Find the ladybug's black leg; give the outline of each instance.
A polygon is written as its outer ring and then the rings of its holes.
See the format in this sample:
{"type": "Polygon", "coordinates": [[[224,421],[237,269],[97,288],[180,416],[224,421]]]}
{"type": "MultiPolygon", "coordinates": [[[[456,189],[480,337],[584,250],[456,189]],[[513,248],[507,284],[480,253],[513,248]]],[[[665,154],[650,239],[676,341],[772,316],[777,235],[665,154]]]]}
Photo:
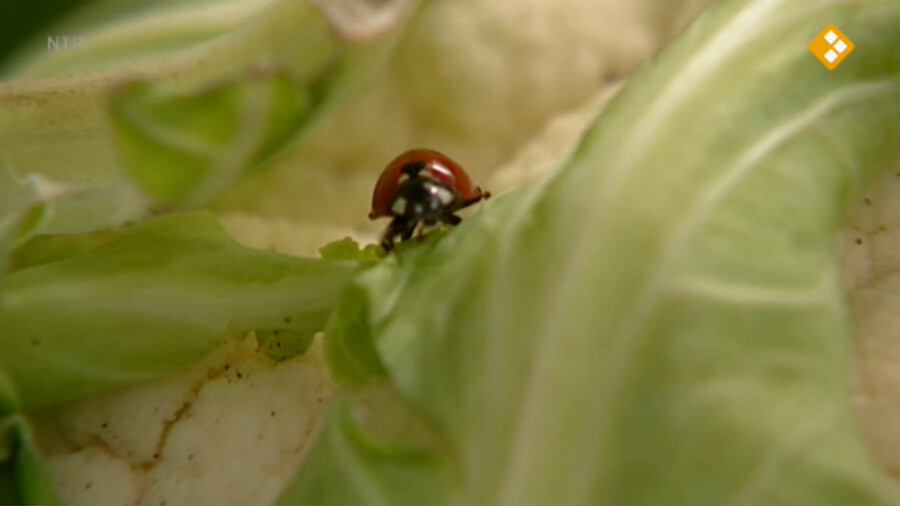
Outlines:
{"type": "Polygon", "coordinates": [[[450,214],[445,215],[442,220],[444,222],[450,225],[451,225],[455,226],[462,222],[462,218],[454,214],[450,213],[450,214]]]}
{"type": "Polygon", "coordinates": [[[398,232],[398,228],[403,227],[406,220],[406,216],[398,216],[393,218],[383,236],[381,243],[382,246],[387,253],[394,249],[394,238],[398,232]]]}
{"type": "Polygon", "coordinates": [[[410,239],[413,235],[418,224],[417,220],[412,219],[408,220],[408,224],[405,229],[399,232],[401,236],[401,241],[406,241],[410,239]]]}
{"type": "Polygon", "coordinates": [[[384,250],[389,253],[394,249],[394,245],[393,236],[386,233],[382,239],[381,245],[384,250]]]}
{"type": "Polygon", "coordinates": [[[417,220],[402,215],[397,216],[393,219],[383,237],[381,244],[384,249],[389,252],[394,249],[394,237],[400,234],[402,242],[408,239],[412,236],[417,224],[417,220]]]}

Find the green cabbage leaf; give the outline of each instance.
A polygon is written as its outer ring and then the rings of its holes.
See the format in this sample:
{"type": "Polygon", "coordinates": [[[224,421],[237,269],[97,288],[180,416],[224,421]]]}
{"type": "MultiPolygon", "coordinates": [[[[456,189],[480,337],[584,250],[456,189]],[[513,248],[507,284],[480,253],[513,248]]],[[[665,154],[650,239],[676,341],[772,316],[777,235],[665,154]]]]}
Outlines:
{"type": "Polygon", "coordinates": [[[110,241],[70,257],[23,268],[7,274],[0,307],[0,370],[5,371],[19,396],[24,410],[47,406],[163,375],[198,361],[230,337],[241,337],[253,329],[263,334],[279,333],[309,342],[309,337],[323,328],[344,287],[358,268],[357,263],[299,258],[242,247],[223,231],[212,213],[198,212],[172,215],[147,222],[110,241]]]}

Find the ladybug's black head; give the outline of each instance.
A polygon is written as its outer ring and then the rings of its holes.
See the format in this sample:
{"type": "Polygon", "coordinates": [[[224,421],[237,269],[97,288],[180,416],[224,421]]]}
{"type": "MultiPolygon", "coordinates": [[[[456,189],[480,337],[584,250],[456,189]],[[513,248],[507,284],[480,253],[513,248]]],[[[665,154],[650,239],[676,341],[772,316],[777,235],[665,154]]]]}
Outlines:
{"type": "Polygon", "coordinates": [[[395,216],[403,216],[416,221],[420,221],[428,225],[434,225],[456,210],[457,195],[453,190],[437,181],[422,177],[414,177],[400,184],[391,202],[390,209],[391,214],[395,216]]]}

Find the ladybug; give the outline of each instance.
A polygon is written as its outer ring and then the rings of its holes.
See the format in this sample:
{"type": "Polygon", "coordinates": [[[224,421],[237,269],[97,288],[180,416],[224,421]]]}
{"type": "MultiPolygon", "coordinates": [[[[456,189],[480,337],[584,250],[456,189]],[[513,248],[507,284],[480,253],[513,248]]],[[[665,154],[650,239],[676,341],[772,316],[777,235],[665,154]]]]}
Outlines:
{"type": "Polygon", "coordinates": [[[372,209],[368,216],[372,220],[386,216],[393,217],[380,243],[387,252],[394,248],[394,238],[399,235],[402,241],[410,239],[420,224],[427,227],[433,226],[440,222],[455,225],[461,222],[461,218],[453,213],[491,196],[476,185],[462,167],[445,155],[429,149],[414,149],[401,154],[389,163],[378,178],[373,195],[372,209]]]}

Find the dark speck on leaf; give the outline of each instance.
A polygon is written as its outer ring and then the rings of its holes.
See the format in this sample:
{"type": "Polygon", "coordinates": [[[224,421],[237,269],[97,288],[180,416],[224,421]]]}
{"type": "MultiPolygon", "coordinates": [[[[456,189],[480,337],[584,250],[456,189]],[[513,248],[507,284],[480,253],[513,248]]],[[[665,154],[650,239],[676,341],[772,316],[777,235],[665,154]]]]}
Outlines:
{"type": "Polygon", "coordinates": [[[160,457],[159,453],[154,453],[153,455],[153,459],[159,459],[160,457]]]}
{"type": "Polygon", "coordinates": [[[872,202],[870,198],[865,198],[864,201],[867,206],[871,206],[872,202]]]}
{"type": "Polygon", "coordinates": [[[194,456],[194,454],[189,454],[187,458],[189,460],[193,460],[194,456]]]}
{"type": "Polygon", "coordinates": [[[287,325],[288,324],[291,322],[291,318],[287,317],[285,319],[284,317],[284,321],[287,325]]]}
{"type": "Polygon", "coordinates": [[[31,343],[33,346],[37,346],[41,343],[39,339],[33,339],[32,338],[31,343]]]}
{"type": "Polygon", "coordinates": [[[84,487],[84,490],[89,490],[92,486],[92,482],[87,482],[84,487]]]}
{"type": "Polygon", "coordinates": [[[108,422],[104,422],[103,424],[102,422],[101,428],[106,429],[108,426],[108,422]]]}
{"type": "Polygon", "coordinates": [[[230,368],[230,364],[225,364],[224,369],[226,371],[228,371],[230,368]]]}
{"type": "Polygon", "coordinates": [[[861,238],[857,238],[856,240],[856,244],[861,245],[863,244],[863,240],[861,238]]]}
{"type": "Polygon", "coordinates": [[[237,372],[236,374],[237,378],[242,378],[243,376],[241,372],[237,372]]]}
{"type": "Polygon", "coordinates": [[[274,410],[270,412],[271,417],[275,417],[276,412],[274,410]]]}

